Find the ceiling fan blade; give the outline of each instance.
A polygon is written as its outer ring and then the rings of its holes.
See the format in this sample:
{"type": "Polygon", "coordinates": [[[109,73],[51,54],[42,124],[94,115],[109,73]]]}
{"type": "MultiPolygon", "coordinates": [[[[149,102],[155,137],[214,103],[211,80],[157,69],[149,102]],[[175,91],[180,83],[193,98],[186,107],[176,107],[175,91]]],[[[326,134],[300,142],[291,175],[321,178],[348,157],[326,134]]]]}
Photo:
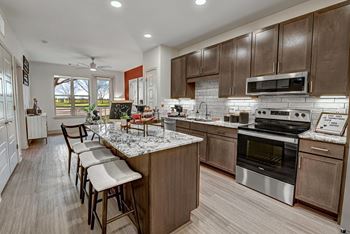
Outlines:
{"type": "Polygon", "coordinates": [[[91,67],[89,65],[82,63],[78,63],[77,66],[84,67],[91,67]]]}
{"type": "Polygon", "coordinates": [[[106,65],[104,66],[97,66],[98,69],[107,69],[112,68],[112,66],[106,65]]]}

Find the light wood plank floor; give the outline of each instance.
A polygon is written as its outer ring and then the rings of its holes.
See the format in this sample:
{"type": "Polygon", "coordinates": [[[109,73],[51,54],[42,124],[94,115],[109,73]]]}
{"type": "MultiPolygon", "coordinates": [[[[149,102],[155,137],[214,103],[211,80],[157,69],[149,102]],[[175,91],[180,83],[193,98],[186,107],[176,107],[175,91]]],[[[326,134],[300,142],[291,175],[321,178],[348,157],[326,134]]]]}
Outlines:
{"type": "MultiPolygon", "coordinates": [[[[42,142],[35,142],[30,149],[24,152],[22,161],[17,167],[2,195],[2,201],[0,205],[0,234],[12,234],[31,233],[36,234],[93,233],[100,233],[100,228],[96,225],[95,230],[91,232],[87,224],[87,204],[81,206],[76,188],[74,184],[74,176],[68,177],[67,172],[67,153],[65,144],[62,136],[49,137],[47,146],[42,142]]],[[[339,233],[339,226],[333,221],[300,207],[290,207],[242,186],[234,182],[232,178],[221,174],[205,167],[201,167],[200,207],[191,213],[191,222],[178,229],[174,233],[260,233],[287,233],[309,233],[326,234],[339,233]]],[[[127,217],[113,223],[108,226],[108,233],[136,233],[136,230],[127,217]]],[[[111,213],[116,212],[116,204],[111,204],[111,213]]]]}

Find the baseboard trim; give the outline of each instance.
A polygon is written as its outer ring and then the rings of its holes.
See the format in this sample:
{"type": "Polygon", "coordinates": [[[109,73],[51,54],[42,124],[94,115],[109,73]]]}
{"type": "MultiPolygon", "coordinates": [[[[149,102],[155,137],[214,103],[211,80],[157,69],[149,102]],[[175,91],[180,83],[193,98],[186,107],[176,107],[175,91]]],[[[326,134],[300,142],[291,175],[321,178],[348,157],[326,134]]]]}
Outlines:
{"type": "Polygon", "coordinates": [[[60,130],[50,130],[49,132],[48,130],[48,135],[62,135],[62,131],[60,130]]]}

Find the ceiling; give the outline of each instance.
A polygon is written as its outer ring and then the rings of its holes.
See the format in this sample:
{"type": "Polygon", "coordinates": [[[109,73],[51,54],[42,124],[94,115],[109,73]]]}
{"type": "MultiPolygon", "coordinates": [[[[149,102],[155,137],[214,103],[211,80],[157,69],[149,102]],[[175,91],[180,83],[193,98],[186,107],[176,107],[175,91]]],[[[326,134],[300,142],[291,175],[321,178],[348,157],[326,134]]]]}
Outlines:
{"type": "Polygon", "coordinates": [[[98,65],[110,65],[115,70],[123,71],[142,64],[142,52],[161,44],[172,47],[182,48],[199,39],[206,39],[213,35],[250,22],[306,1],[304,0],[207,0],[207,4],[203,6],[194,5],[194,0],[122,0],[123,8],[111,8],[109,0],[60,0],[56,1],[48,0],[0,0],[0,6],[8,22],[25,49],[31,61],[37,61],[62,64],[90,63],[89,57],[94,56],[98,65]],[[150,40],[142,37],[146,33],[150,33],[154,36],[150,40]],[[41,42],[46,39],[47,45],[41,42]]]}

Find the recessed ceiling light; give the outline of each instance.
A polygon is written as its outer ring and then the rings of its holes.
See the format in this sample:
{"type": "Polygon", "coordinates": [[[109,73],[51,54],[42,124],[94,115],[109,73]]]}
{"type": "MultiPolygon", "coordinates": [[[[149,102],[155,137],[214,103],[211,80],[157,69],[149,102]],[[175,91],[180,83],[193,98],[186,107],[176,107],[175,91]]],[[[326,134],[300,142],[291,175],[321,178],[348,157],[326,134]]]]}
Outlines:
{"type": "Polygon", "coordinates": [[[113,1],[110,2],[111,6],[118,8],[122,7],[122,6],[121,2],[113,0],[113,1]]]}
{"type": "Polygon", "coordinates": [[[42,40],[40,41],[44,44],[47,44],[49,42],[46,40],[42,40]]]}
{"type": "Polygon", "coordinates": [[[152,38],[152,35],[150,34],[144,34],[144,37],[147,38],[152,38]]]}
{"type": "Polygon", "coordinates": [[[206,0],[195,0],[196,5],[202,5],[206,4],[206,0]]]}

